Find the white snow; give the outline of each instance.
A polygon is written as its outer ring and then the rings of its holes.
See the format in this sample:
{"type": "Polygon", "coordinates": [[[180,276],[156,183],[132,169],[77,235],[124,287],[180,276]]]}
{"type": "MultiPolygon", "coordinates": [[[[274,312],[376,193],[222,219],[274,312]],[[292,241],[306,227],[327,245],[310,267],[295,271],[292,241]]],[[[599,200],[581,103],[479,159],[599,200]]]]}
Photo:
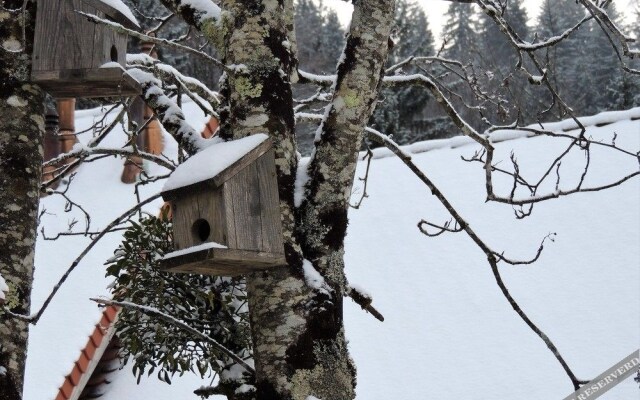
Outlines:
{"type": "Polygon", "coordinates": [[[308,171],[309,158],[304,158],[299,161],[296,173],[296,176],[294,192],[294,206],[299,207],[304,199],[305,186],[309,178],[308,171]]]}
{"type": "Polygon", "coordinates": [[[163,259],[168,259],[173,258],[184,255],[193,253],[204,250],[212,249],[216,248],[217,249],[228,249],[228,247],[224,245],[214,242],[208,242],[198,245],[179,250],[168,253],[164,255],[163,259]]]}
{"type": "Polygon", "coordinates": [[[122,66],[117,62],[112,61],[103,64],[98,68],[105,68],[103,69],[110,68],[118,68],[124,70],[122,66]]]}
{"type": "Polygon", "coordinates": [[[128,6],[124,4],[121,0],[99,0],[104,3],[116,9],[121,13],[129,20],[137,26],[140,26],[137,20],[128,6]]]}
{"type": "Polygon", "coordinates": [[[236,394],[248,393],[256,390],[255,385],[243,384],[239,386],[235,391],[236,394]]]}
{"type": "MultiPolygon", "coordinates": [[[[420,234],[415,225],[422,217],[439,224],[450,218],[424,186],[398,159],[390,157],[385,149],[375,149],[367,190],[369,196],[358,210],[351,209],[345,256],[347,278],[371,291],[374,305],[386,318],[382,324],[349,300],[345,301],[346,334],[358,371],[358,400],[422,399],[427,391],[436,399],[561,399],[573,391],[567,376],[540,339],[527,328],[500,294],[484,255],[463,232],[430,239],[420,234]]],[[[482,166],[463,162],[459,156],[470,156],[479,148],[464,137],[435,142],[425,142],[403,147],[413,160],[438,185],[482,238],[511,257],[531,257],[543,236],[556,231],[556,241],[547,245],[537,264],[517,267],[501,266],[502,275],[513,296],[553,341],[580,379],[592,379],[637,348],[640,337],[640,294],[638,290],[640,249],[640,185],[637,178],[607,191],[569,196],[537,205],[532,216],[517,222],[510,207],[486,202],[482,166]]],[[[100,317],[100,310],[88,298],[108,294],[103,262],[112,256],[120,241],[120,233],[108,235],[73,272],[39,323],[31,328],[24,400],[52,399],[100,317]]],[[[120,183],[123,159],[110,157],[80,167],[68,194],[89,208],[95,228],[103,226],[136,201],[131,186],[120,183]]],[[[211,383],[211,378],[203,380],[194,375],[172,378],[172,386],[159,381],[152,375],[137,386],[129,365],[113,374],[102,400],[191,398],[194,389],[211,383]]],[[[46,242],[40,234],[38,238],[32,312],[36,311],[58,278],[89,241],[81,236],[46,242]]],[[[566,143],[545,137],[520,137],[522,133],[507,132],[499,143],[492,134],[496,149],[495,161],[507,165],[512,149],[517,155],[522,171],[535,177],[566,143]]],[[[587,134],[609,142],[615,131],[617,145],[636,151],[640,146],[640,119],[640,108],[624,112],[602,114],[580,120],[592,123],[587,134]],[[592,125],[613,122],[603,127],[592,125]]],[[[592,165],[586,184],[605,182],[638,169],[637,159],[625,158],[592,145],[592,165]]],[[[63,213],[65,201],[56,195],[42,199],[46,234],[65,229],[70,218],[82,219],[81,214],[63,213]]],[[[637,399],[637,384],[629,378],[603,396],[603,400],[637,399]]],[[[186,118],[196,127],[203,127],[207,119],[192,102],[184,101],[186,118]]],[[[99,118],[99,110],[78,111],[76,125],[79,132],[99,118]]],[[[563,162],[562,172],[583,165],[585,157],[581,152],[563,162]]],[[[119,129],[116,136],[108,136],[101,145],[116,148],[127,140],[119,129]]],[[[140,187],[142,199],[159,191],[161,182],[140,187]]],[[[166,154],[174,158],[177,152],[175,142],[166,135],[166,154]]],[[[544,124],[547,129],[571,128],[572,121],[544,124]]],[[[497,178],[498,191],[502,193],[511,182],[497,178]]],[[[160,200],[145,208],[146,212],[157,214],[160,200]]],[[[79,136],[83,144],[91,140],[91,133],[79,136]]],[[[150,165],[151,173],[167,171],[150,165]]],[[[357,174],[363,177],[365,164],[359,166],[357,174]]]]}
{"type": "Polygon", "coordinates": [[[374,295],[373,297],[365,288],[358,284],[355,284],[351,282],[349,282],[349,285],[352,290],[354,290],[363,296],[370,299],[374,299],[374,295]]]}
{"type": "Polygon", "coordinates": [[[221,15],[221,9],[213,1],[209,0],[182,0],[181,2],[183,6],[188,6],[197,11],[200,15],[201,20],[208,19],[210,18],[215,20],[219,20],[221,15]]]}
{"type": "Polygon", "coordinates": [[[191,157],[177,168],[174,171],[163,187],[163,191],[173,190],[184,187],[213,178],[269,138],[264,134],[256,134],[244,138],[231,141],[214,144],[203,150],[191,157]]]}
{"type": "Polygon", "coordinates": [[[0,300],[5,300],[5,295],[8,293],[9,289],[2,275],[0,273],[0,300]]]}
{"type": "Polygon", "coordinates": [[[317,290],[326,291],[325,286],[326,286],[325,281],[321,274],[318,272],[310,261],[306,259],[304,259],[302,264],[305,281],[309,287],[317,290]]]}
{"type": "Polygon", "coordinates": [[[139,23],[128,6],[124,4],[121,0],[99,0],[102,2],[118,10],[122,14],[130,21],[134,24],[139,27],[139,23]]]}

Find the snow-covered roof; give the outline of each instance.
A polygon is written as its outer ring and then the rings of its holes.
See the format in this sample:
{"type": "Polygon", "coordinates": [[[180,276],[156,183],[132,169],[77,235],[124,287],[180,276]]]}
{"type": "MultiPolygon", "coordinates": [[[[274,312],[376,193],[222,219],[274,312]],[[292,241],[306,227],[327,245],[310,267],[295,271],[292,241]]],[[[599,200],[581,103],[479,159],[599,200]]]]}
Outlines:
{"type": "MultiPolygon", "coordinates": [[[[345,324],[351,352],[358,369],[357,399],[423,398],[426,391],[438,399],[560,399],[573,391],[567,376],[542,342],[525,326],[499,292],[485,257],[463,233],[428,238],[420,234],[415,225],[423,217],[439,223],[450,218],[419,180],[398,160],[379,148],[371,165],[366,198],[360,209],[351,209],[346,246],[346,274],[350,281],[370,293],[386,320],[381,324],[350,301],[345,301],[345,324]]],[[[511,207],[486,202],[482,169],[459,158],[472,155],[478,147],[455,138],[439,142],[425,142],[405,147],[415,163],[430,176],[474,228],[490,245],[515,257],[526,258],[534,253],[542,237],[556,231],[556,242],[547,244],[539,262],[530,266],[501,266],[502,275],[513,296],[555,342],[580,379],[593,378],[638,347],[640,316],[639,270],[640,248],[640,185],[637,178],[610,190],[562,198],[537,205],[532,217],[516,222],[511,207]]],[[[111,257],[120,240],[119,234],[110,234],[73,272],[38,324],[31,328],[24,400],[52,399],[100,317],[100,310],[88,298],[107,294],[103,262],[111,257]]],[[[136,201],[130,186],[120,183],[121,159],[105,158],[80,167],[68,194],[91,211],[94,227],[103,226],[136,201]]],[[[190,398],[194,389],[211,382],[192,375],[173,378],[170,386],[150,376],[137,385],[129,365],[114,374],[101,400],[190,398]]],[[[47,242],[39,235],[32,309],[37,309],[60,276],[89,239],[73,237],[47,242]]],[[[495,161],[508,162],[512,150],[516,152],[522,171],[535,177],[564,142],[542,137],[518,138],[497,143],[495,161]]],[[[589,127],[588,135],[610,141],[615,132],[617,145],[630,149],[640,148],[640,132],[639,109],[609,114],[610,125],[589,127]]],[[[592,147],[591,168],[586,183],[601,182],[638,168],[637,161],[624,159],[592,147]]],[[[65,200],[54,196],[42,199],[47,234],[66,229],[73,215],[64,213],[65,200]]],[[[610,391],[609,398],[629,399],[637,397],[637,384],[629,378],[610,391]]],[[[77,112],[76,127],[80,132],[99,118],[99,110],[77,112]]],[[[206,120],[195,104],[185,101],[187,119],[202,127],[206,120]]],[[[563,172],[585,162],[581,153],[562,162],[563,172]]],[[[160,191],[162,183],[140,186],[142,199],[160,191]]],[[[124,137],[107,136],[103,146],[119,146],[124,137]]],[[[177,154],[175,142],[167,136],[166,154],[177,154]]],[[[155,214],[162,203],[158,200],[144,209],[155,214]]],[[[158,166],[148,166],[154,174],[162,172],[158,166]]],[[[363,176],[365,164],[358,166],[358,176],[363,176]]],[[[355,198],[362,194],[361,186],[354,191],[355,198]]]]}
{"type": "Polygon", "coordinates": [[[175,169],[163,187],[163,196],[167,201],[169,193],[178,189],[189,188],[202,183],[208,183],[215,188],[238,172],[234,167],[240,161],[251,162],[266,152],[272,146],[267,134],[256,134],[241,139],[213,144],[191,157],[175,169]]]}
{"type": "Polygon", "coordinates": [[[136,18],[129,7],[120,0],[81,0],[96,8],[126,27],[132,29],[139,29],[140,26],[136,18]]]}

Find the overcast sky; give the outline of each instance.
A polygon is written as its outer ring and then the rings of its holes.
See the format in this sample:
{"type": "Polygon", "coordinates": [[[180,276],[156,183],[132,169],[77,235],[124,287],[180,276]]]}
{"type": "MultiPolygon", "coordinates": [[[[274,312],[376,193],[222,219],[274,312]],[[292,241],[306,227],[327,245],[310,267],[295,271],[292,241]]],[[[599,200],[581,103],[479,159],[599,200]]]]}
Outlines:
{"type": "MultiPolygon", "coordinates": [[[[444,18],[443,16],[450,2],[445,0],[417,0],[424,8],[428,17],[431,29],[435,37],[437,42],[440,42],[440,34],[444,18]]],[[[352,10],[352,4],[343,0],[323,0],[324,5],[337,11],[340,20],[345,25],[349,22],[352,10]]],[[[525,6],[527,10],[530,20],[534,20],[537,17],[542,0],[523,0],[525,6]]],[[[629,16],[630,12],[624,12],[628,7],[630,0],[615,0],[618,10],[629,16]]]]}

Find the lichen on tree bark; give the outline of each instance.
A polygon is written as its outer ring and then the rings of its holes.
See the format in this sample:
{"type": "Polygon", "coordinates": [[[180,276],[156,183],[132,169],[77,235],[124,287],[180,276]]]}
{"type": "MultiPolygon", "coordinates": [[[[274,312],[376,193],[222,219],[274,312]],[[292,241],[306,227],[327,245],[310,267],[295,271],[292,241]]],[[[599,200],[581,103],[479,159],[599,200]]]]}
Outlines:
{"type": "Polygon", "coordinates": [[[306,188],[306,199],[301,208],[295,208],[293,199],[298,159],[296,152],[292,89],[291,84],[297,77],[296,44],[293,26],[293,2],[289,0],[222,0],[220,4],[224,17],[216,30],[203,29],[190,8],[178,0],[161,1],[198,29],[212,42],[218,44],[224,63],[231,67],[222,80],[221,137],[231,139],[264,132],[274,139],[287,267],[247,276],[247,284],[256,374],[256,399],[304,400],[309,396],[330,400],[342,400],[355,398],[355,368],[349,356],[344,330],[342,310],[346,281],[344,274],[344,239],[346,232],[348,203],[365,126],[374,108],[387,55],[389,35],[393,24],[394,0],[374,0],[356,3],[345,53],[339,66],[335,92],[314,158],[309,167],[310,181],[306,188]],[[302,264],[306,258],[324,275],[328,290],[317,290],[306,285],[302,264]]]}
{"type": "MultiPolygon", "coordinates": [[[[20,10],[24,2],[15,0],[4,2],[5,9],[0,9],[0,119],[0,247],[0,272],[9,286],[6,306],[14,313],[29,314],[31,285],[33,280],[33,267],[43,147],[44,123],[43,93],[37,86],[29,83],[35,2],[29,2],[24,14],[10,9],[20,10]]],[[[21,400],[23,385],[28,333],[27,322],[5,316],[0,310],[0,366],[6,367],[6,373],[0,375],[0,400],[21,400]]]]}

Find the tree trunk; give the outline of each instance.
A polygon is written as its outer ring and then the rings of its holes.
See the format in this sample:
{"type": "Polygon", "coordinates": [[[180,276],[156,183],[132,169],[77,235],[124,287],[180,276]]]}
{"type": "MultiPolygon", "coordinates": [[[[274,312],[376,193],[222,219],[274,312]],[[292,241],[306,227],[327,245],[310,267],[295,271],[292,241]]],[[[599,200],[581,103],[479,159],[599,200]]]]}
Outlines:
{"type": "Polygon", "coordinates": [[[339,66],[335,93],[317,150],[318,155],[310,164],[310,180],[306,188],[306,200],[300,209],[295,207],[294,198],[298,159],[296,153],[294,117],[291,84],[297,79],[292,0],[275,1],[255,0],[221,0],[221,19],[213,24],[180,0],[162,0],[163,4],[179,14],[216,44],[225,64],[233,67],[224,77],[221,90],[226,105],[219,110],[221,118],[221,138],[238,138],[257,133],[265,133],[274,139],[287,267],[247,276],[247,287],[256,374],[255,383],[257,400],[305,400],[309,395],[325,400],[347,400],[355,397],[356,372],[348,352],[344,333],[342,304],[346,286],[343,260],[348,204],[364,128],[374,108],[386,59],[394,12],[394,0],[372,0],[355,2],[355,9],[343,60],[339,66]],[[324,276],[325,284],[312,287],[305,281],[305,272],[315,268],[324,276]]]}
{"type": "MultiPolygon", "coordinates": [[[[38,87],[29,83],[35,2],[28,2],[26,12],[21,13],[22,1],[4,1],[4,9],[0,9],[0,42],[3,46],[0,50],[0,136],[0,238],[0,272],[7,282],[9,289],[6,306],[14,313],[29,314],[30,296],[33,277],[33,268],[43,147],[44,123],[43,93],[38,87]],[[6,11],[12,8],[17,11],[6,11]]],[[[28,333],[28,323],[7,317],[0,312],[0,366],[5,368],[0,375],[0,400],[21,400],[23,385],[28,333]]]]}
{"type": "Polygon", "coordinates": [[[293,27],[290,21],[292,2],[226,1],[222,7],[235,15],[234,28],[226,41],[225,63],[247,66],[227,78],[225,94],[229,103],[228,113],[223,113],[223,135],[236,138],[264,131],[275,139],[282,217],[288,268],[247,276],[247,285],[256,370],[257,398],[303,400],[312,395],[324,400],[342,400],[355,398],[356,373],[347,349],[342,316],[343,296],[345,291],[343,243],[346,232],[348,202],[364,128],[373,110],[386,60],[388,41],[393,19],[394,2],[390,0],[357,3],[343,62],[339,66],[335,97],[318,151],[322,153],[313,162],[314,169],[305,211],[302,218],[297,218],[293,200],[296,166],[291,86],[290,79],[295,63],[293,27]],[[302,267],[308,258],[326,279],[326,288],[312,288],[307,285],[302,267]]]}

